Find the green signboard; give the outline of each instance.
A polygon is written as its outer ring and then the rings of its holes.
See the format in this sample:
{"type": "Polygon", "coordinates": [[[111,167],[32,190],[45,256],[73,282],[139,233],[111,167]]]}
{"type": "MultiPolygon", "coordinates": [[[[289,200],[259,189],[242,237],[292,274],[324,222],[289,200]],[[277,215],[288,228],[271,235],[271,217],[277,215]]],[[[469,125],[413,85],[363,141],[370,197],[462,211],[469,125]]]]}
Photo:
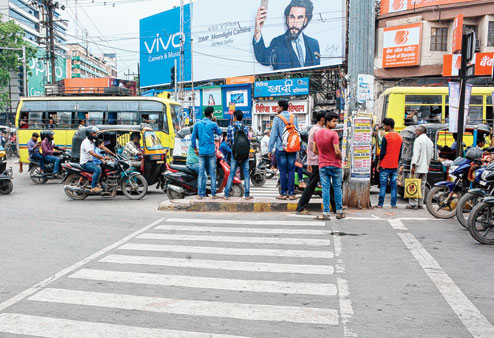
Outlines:
{"type": "MultiPolygon", "coordinates": [[[[32,58],[28,63],[28,72],[30,73],[28,76],[28,88],[29,96],[44,96],[44,88],[45,84],[49,83],[47,79],[51,78],[51,74],[49,62],[46,58],[46,50],[42,48],[38,48],[37,54],[37,58],[32,58]]],[[[66,78],[66,70],[67,72],[66,63],[66,58],[57,55],[56,62],[56,81],[61,80],[66,78]]]]}
{"type": "Polygon", "coordinates": [[[203,87],[202,95],[203,100],[202,104],[203,108],[203,112],[206,107],[211,106],[214,108],[214,116],[218,119],[223,119],[223,109],[222,94],[222,90],[220,86],[213,86],[211,87],[203,87]]]}

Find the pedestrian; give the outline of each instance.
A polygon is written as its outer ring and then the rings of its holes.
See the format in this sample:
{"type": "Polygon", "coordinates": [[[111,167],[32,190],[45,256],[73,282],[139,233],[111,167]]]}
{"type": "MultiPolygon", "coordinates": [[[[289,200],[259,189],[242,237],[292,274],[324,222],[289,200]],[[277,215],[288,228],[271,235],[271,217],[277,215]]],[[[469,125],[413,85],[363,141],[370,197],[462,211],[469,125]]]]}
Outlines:
{"type": "Polygon", "coordinates": [[[222,131],[214,121],[214,108],[211,106],[207,106],[204,111],[205,118],[199,121],[195,124],[191,139],[192,145],[197,155],[199,155],[198,195],[198,199],[203,199],[206,195],[206,186],[207,174],[208,172],[211,179],[211,194],[213,199],[217,199],[216,192],[216,154],[215,135],[222,136],[222,131]]]}
{"type": "MultiPolygon", "coordinates": [[[[276,199],[284,200],[288,199],[292,200],[296,200],[294,183],[295,173],[295,164],[297,152],[300,150],[300,135],[298,132],[298,125],[296,116],[288,112],[289,104],[287,100],[279,100],[277,110],[278,114],[274,119],[268,149],[276,149],[276,161],[280,176],[280,195],[276,199]]],[[[272,155],[270,152],[269,158],[271,159],[272,155]]]]}
{"type": "Polygon", "coordinates": [[[403,140],[400,134],[394,131],[395,121],[391,118],[385,118],[382,123],[387,134],[383,137],[381,147],[380,156],[376,170],[379,174],[380,182],[380,188],[378,208],[383,208],[386,191],[389,178],[389,182],[391,190],[391,208],[397,208],[397,181],[398,173],[397,171],[402,149],[403,140]]]}
{"type": "Polygon", "coordinates": [[[264,132],[264,135],[261,140],[261,156],[263,157],[267,157],[270,152],[269,145],[270,134],[270,130],[268,129],[267,128],[264,132]]]}
{"type": "Polygon", "coordinates": [[[308,167],[307,169],[310,174],[309,181],[307,187],[305,188],[297,206],[296,213],[304,215],[309,215],[310,213],[306,208],[320,180],[319,171],[319,156],[313,152],[314,137],[317,132],[324,128],[325,124],[325,119],[326,111],[318,111],[316,115],[317,122],[315,126],[311,128],[308,136],[307,153],[307,161],[308,167]]]}
{"type": "Polygon", "coordinates": [[[433,157],[433,143],[426,134],[427,129],[424,125],[420,125],[415,129],[416,138],[414,143],[411,164],[411,177],[421,179],[421,184],[422,198],[418,199],[409,199],[409,204],[406,209],[413,209],[411,210],[423,209],[423,202],[425,191],[425,187],[430,163],[433,157]]]}
{"type": "Polygon", "coordinates": [[[331,184],[333,187],[335,200],[336,214],[337,219],[345,218],[343,211],[342,198],[342,181],[343,177],[342,162],[342,154],[339,145],[339,135],[332,129],[336,128],[339,118],[337,114],[333,112],[328,112],[325,117],[326,128],[322,128],[314,135],[313,152],[319,155],[319,174],[322,185],[323,205],[323,214],[317,217],[318,220],[330,220],[330,208],[331,184]]]}
{"type": "Polygon", "coordinates": [[[231,147],[232,151],[231,163],[230,168],[231,168],[224,194],[224,198],[228,201],[233,181],[233,180],[239,167],[242,169],[244,178],[245,191],[244,198],[247,200],[253,199],[250,195],[250,175],[249,171],[250,169],[249,164],[250,144],[248,136],[249,134],[249,130],[247,126],[243,125],[242,121],[243,119],[243,112],[237,109],[234,113],[234,123],[228,127],[227,134],[227,144],[231,147]]]}

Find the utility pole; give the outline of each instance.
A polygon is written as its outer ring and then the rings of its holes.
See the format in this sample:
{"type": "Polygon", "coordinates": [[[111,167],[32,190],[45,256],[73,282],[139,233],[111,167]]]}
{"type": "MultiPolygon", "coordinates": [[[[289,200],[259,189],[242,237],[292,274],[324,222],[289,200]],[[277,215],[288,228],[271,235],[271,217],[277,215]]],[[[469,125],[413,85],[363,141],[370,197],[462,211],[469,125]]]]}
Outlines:
{"type": "MultiPolygon", "coordinates": [[[[358,87],[358,75],[363,74],[374,75],[375,27],[375,1],[347,0],[350,1],[349,22],[348,60],[349,82],[347,100],[349,101],[350,113],[356,112],[358,105],[357,99],[358,87]]],[[[370,178],[368,182],[353,182],[348,178],[344,184],[344,196],[343,203],[349,207],[366,208],[370,208],[370,178]]]]}

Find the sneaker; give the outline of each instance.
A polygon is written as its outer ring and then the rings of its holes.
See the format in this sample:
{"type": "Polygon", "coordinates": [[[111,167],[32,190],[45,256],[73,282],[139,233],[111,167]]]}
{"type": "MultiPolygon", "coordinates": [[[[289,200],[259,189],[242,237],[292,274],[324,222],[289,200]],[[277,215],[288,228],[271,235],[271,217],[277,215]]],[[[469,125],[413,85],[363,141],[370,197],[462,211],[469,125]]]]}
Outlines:
{"type": "Polygon", "coordinates": [[[102,192],[103,191],[102,188],[98,187],[93,187],[95,188],[91,188],[90,191],[91,193],[98,194],[102,192]]]}

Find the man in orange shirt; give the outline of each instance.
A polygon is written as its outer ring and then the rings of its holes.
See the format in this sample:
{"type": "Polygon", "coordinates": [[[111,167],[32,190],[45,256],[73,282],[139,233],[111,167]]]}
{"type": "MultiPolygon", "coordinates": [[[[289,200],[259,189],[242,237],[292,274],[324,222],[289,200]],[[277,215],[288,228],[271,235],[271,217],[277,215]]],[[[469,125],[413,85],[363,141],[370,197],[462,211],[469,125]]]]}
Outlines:
{"type": "Polygon", "coordinates": [[[387,134],[383,138],[381,146],[380,158],[377,167],[377,171],[379,172],[380,182],[380,188],[378,208],[383,208],[386,191],[389,180],[391,191],[391,207],[396,209],[397,197],[397,188],[398,166],[401,155],[401,151],[403,142],[401,135],[394,131],[394,127],[395,123],[393,119],[389,118],[385,118],[382,123],[383,123],[384,129],[387,134]]]}

